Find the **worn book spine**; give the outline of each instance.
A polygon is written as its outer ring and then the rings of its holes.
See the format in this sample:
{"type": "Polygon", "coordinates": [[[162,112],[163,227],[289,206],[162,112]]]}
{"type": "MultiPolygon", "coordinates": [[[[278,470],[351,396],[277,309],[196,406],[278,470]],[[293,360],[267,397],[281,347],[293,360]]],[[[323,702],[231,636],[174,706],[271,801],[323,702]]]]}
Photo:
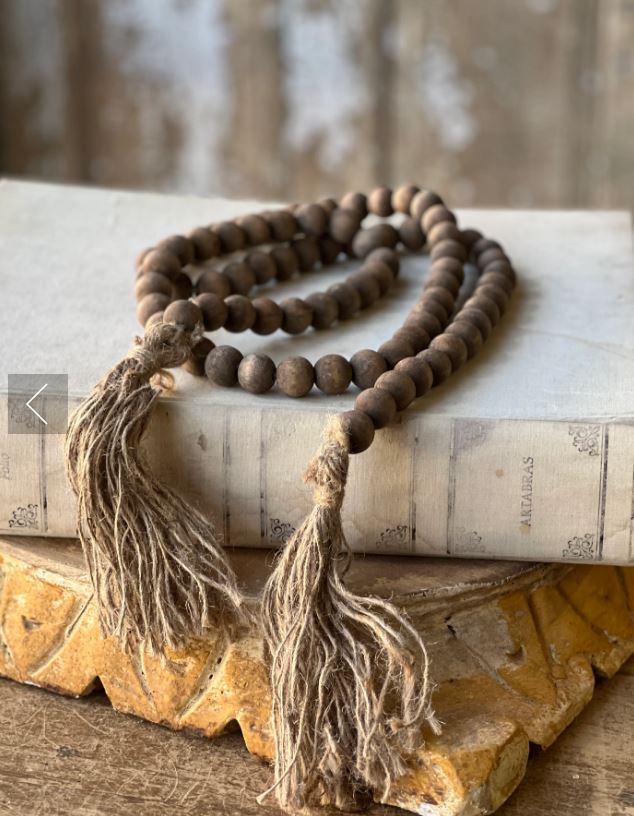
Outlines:
{"type": "MultiPolygon", "coordinates": [[[[423,412],[403,417],[399,425],[383,430],[367,453],[353,458],[343,512],[346,533],[352,549],[374,553],[617,563],[634,563],[634,419],[547,421],[534,420],[451,417],[423,412]]],[[[159,400],[147,439],[147,449],[159,476],[214,518],[230,546],[280,546],[311,508],[311,494],[300,478],[311,454],[317,448],[326,419],[325,411],[271,407],[230,408],[168,398],[159,400]]],[[[0,533],[71,537],[75,535],[75,503],[65,475],[63,435],[33,432],[7,434],[6,396],[0,408],[0,533]]]]}

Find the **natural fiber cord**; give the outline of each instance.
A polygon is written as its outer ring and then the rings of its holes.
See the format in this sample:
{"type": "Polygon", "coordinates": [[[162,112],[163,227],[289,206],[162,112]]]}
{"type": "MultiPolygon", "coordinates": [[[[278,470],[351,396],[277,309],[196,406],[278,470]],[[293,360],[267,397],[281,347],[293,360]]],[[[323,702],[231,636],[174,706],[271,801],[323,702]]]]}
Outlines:
{"type": "Polygon", "coordinates": [[[275,744],[274,784],[259,799],[274,791],[280,805],[291,812],[325,804],[348,808],[373,789],[375,797],[386,799],[393,781],[405,772],[403,754],[414,750],[423,742],[422,729],[426,721],[436,733],[440,729],[431,708],[427,653],[423,641],[404,614],[388,601],[375,597],[358,596],[348,590],[342,580],[351,554],[342,529],[341,510],[349,464],[348,441],[339,418],[333,418],[327,427],[322,447],[307,469],[305,480],[315,485],[315,507],[285,547],[266,586],[262,602],[263,627],[269,655],[272,696],[272,727],[275,744]]]}

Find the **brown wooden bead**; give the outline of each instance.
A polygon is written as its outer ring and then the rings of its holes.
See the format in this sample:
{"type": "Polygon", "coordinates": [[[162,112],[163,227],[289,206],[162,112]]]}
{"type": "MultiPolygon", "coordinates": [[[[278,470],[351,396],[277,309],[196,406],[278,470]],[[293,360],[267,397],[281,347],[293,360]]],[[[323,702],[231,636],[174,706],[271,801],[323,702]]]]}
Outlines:
{"type": "Polygon", "coordinates": [[[492,273],[501,275],[507,278],[514,288],[516,281],[516,275],[510,261],[497,259],[487,263],[482,269],[482,275],[492,273]]]}
{"type": "Polygon", "coordinates": [[[337,301],[339,309],[338,320],[344,320],[349,319],[355,316],[361,308],[361,296],[355,287],[348,283],[344,282],[340,282],[332,285],[327,289],[327,293],[333,296],[337,301]]]}
{"type": "Polygon", "coordinates": [[[508,298],[511,294],[514,288],[513,282],[503,274],[495,272],[490,272],[486,271],[479,279],[479,286],[491,286],[496,287],[504,291],[508,298]]]}
{"type": "Polygon", "coordinates": [[[489,249],[496,249],[501,250],[502,248],[498,242],[494,240],[483,237],[475,242],[472,247],[472,253],[474,258],[478,259],[481,254],[489,249]]]}
{"type": "Polygon", "coordinates": [[[455,303],[455,298],[451,291],[447,288],[432,284],[428,286],[426,285],[421,298],[421,302],[427,302],[431,300],[434,300],[440,303],[449,314],[453,310],[455,303]]]}
{"type": "Polygon", "coordinates": [[[215,347],[213,342],[204,336],[192,347],[190,355],[183,365],[188,372],[195,376],[205,376],[205,365],[206,359],[210,351],[215,347]]]}
{"type": "Polygon", "coordinates": [[[500,318],[500,312],[496,303],[484,294],[476,289],[475,293],[465,304],[465,306],[473,306],[479,309],[485,313],[491,322],[492,326],[496,326],[500,318]]]}
{"type": "Polygon", "coordinates": [[[330,216],[328,228],[330,234],[332,238],[341,244],[348,245],[352,240],[359,229],[361,220],[360,216],[355,210],[341,207],[332,212],[330,216]]]}
{"type": "Polygon", "coordinates": [[[355,353],[350,360],[350,364],[352,368],[352,379],[355,385],[361,389],[365,389],[373,387],[378,377],[387,370],[387,363],[384,357],[374,350],[365,349],[355,353]]]}
{"type": "Polygon", "coordinates": [[[452,257],[440,257],[433,261],[430,268],[430,274],[431,274],[437,271],[448,272],[452,274],[461,285],[464,280],[464,264],[457,259],[452,257]]]}
{"type": "Polygon", "coordinates": [[[455,371],[465,363],[468,358],[468,352],[466,344],[460,337],[454,334],[446,334],[444,333],[434,338],[430,344],[430,349],[442,351],[448,355],[452,364],[452,370],[455,371]]]}
{"type": "Polygon", "coordinates": [[[416,388],[414,382],[408,375],[401,372],[393,371],[388,371],[381,375],[375,384],[375,388],[387,390],[394,397],[398,411],[405,410],[416,397],[416,388]]]}
{"type": "Polygon", "coordinates": [[[328,217],[331,212],[339,206],[338,202],[334,199],[330,197],[326,197],[318,200],[316,203],[325,210],[328,217]]]}
{"type": "Polygon", "coordinates": [[[150,274],[148,273],[160,274],[172,281],[181,273],[181,264],[177,256],[172,252],[166,250],[154,249],[147,253],[143,261],[142,270],[143,274],[150,274]]]}
{"type": "Polygon", "coordinates": [[[420,397],[427,393],[431,388],[433,384],[433,372],[429,364],[425,361],[417,357],[408,357],[398,362],[395,367],[395,371],[406,375],[414,382],[416,397],[420,397]]]}
{"type": "Polygon", "coordinates": [[[204,261],[219,255],[221,251],[221,247],[220,240],[217,234],[205,227],[200,227],[190,232],[187,236],[191,242],[194,250],[195,261],[204,261]]]}
{"type": "Polygon", "coordinates": [[[460,321],[467,321],[474,325],[480,332],[484,341],[486,341],[490,335],[493,327],[489,318],[485,312],[473,306],[467,305],[460,310],[460,321]]]}
{"type": "Polygon", "coordinates": [[[457,278],[450,272],[436,269],[432,269],[425,281],[425,288],[439,288],[449,292],[455,297],[458,293],[460,289],[460,284],[457,278]]]}
{"type": "Polygon", "coordinates": [[[373,387],[361,392],[357,397],[354,404],[356,410],[360,410],[370,418],[375,428],[378,429],[385,427],[393,422],[397,413],[397,407],[396,400],[388,390],[373,387]]]}
{"type": "Polygon", "coordinates": [[[232,294],[247,295],[255,285],[256,281],[256,277],[254,271],[243,261],[232,261],[223,268],[222,273],[228,280],[230,284],[232,294]]]}
{"type": "Polygon", "coordinates": [[[309,393],[313,386],[315,378],[315,373],[312,365],[306,358],[299,356],[286,359],[277,366],[276,381],[278,389],[288,396],[295,398],[302,397],[309,393]]]}
{"type": "Polygon", "coordinates": [[[222,345],[214,348],[210,351],[205,361],[205,373],[208,379],[215,384],[224,387],[231,387],[237,385],[238,381],[238,368],[243,356],[239,350],[229,345],[222,345]]]}
{"type": "Polygon", "coordinates": [[[463,243],[464,243],[470,256],[474,246],[477,241],[479,241],[482,237],[482,233],[475,229],[471,228],[463,229],[463,243]]]}
{"type": "Polygon", "coordinates": [[[481,271],[489,264],[495,261],[504,261],[510,264],[510,260],[501,248],[490,248],[480,254],[477,259],[476,264],[481,271]]]}
{"type": "Polygon", "coordinates": [[[212,231],[218,236],[221,244],[222,254],[229,254],[244,249],[247,243],[247,237],[245,231],[235,223],[230,221],[225,221],[211,227],[212,231]]]}
{"type": "Polygon", "coordinates": [[[270,251],[270,256],[273,260],[276,266],[276,276],[279,281],[287,280],[293,277],[299,270],[299,260],[296,252],[291,247],[283,246],[275,246],[270,251]]]}
{"type": "Polygon", "coordinates": [[[368,210],[373,213],[381,217],[388,217],[393,214],[392,201],[392,190],[386,187],[380,187],[373,190],[368,197],[368,210]]]}
{"type": "Polygon", "coordinates": [[[339,207],[353,210],[358,216],[360,221],[366,217],[368,213],[368,206],[366,194],[359,192],[347,192],[340,200],[339,207]]]}
{"type": "Polygon", "coordinates": [[[173,290],[173,286],[169,279],[160,274],[151,272],[141,275],[137,280],[135,287],[135,296],[138,302],[146,295],[155,293],[166,295],[171,298],[173,290]]]}
{"type": "Polygon", "coordinates": [[[224,299],[213,293],[206,292],[196,296],[193,301],[199,308],[202,314],[204,327],[206,331],[214,331],[223,327],[226,321],[228,313],[228,309],[225,303],[224,299]]]}
{"type": "Polygon", "coordinates": [[[228,310],[224,328],[228,331],[236,333],[250,329],[255,322],[256,316],[256,312],[251,300],[242,295],[236,294],[232,294],[225,299],[228,310]]]}
{"type": "Polygon", "coordinates": [[[338,303],[336,299],[333,295],[322,292],[318,292],[308,295],[304,300],[312,310],[312,326],[316,329],[326,329],[331,327],[334,322],[338,319],[339,309],[338,303]]]}
{"type": "Polygon", "coordinates": [[[306,301],[297,297],[290,297],[285,299],[279,304],[283,314],[282,328],[286,333],[294,335],[304,332],[311,324],[313,317],[313,311],[306,301]]]}
{"type": "Polygon", "coordinates": [[[398,187],[392,194],[392,206],[394,211],[406,214],[409,214],[410,204],[415,195],[420,191],[419,186],[409,184],[398,187]]]}
{"type": "Polygon", "coordinates": [[[148,247],[139,252],[135,259],[135,268],[137,271],[140,270],[146,257],[153,249],[152,247],[148,247]]]}
{"type": "Polygon", "coordinates": [[[153,314],[149,317],[145,323],[144,327],[146,331],[150,328],[156,324],[163,322],[163,318],[164,312],[162,311],[158,311],[153,314]]]}
{"type": "Polygon", "coordinates": [[[261,394],[270,390],[275,382],[276,370],[274,362],[268,355],[256,353],[246,355],[240,362],[237,370],[238,382],[242,388],[250,393],[261,394]]]}
{"type": "Polygon", "coordinates": [[[497,306],[501,315],[505,312],[509,302],[508,296],[502,288],[497,286],[488,284],[481,280],[477,288],[477,292],[479,295],[483,295],[491,299],[497,306]]]}
{"type": "Polygon", "coordinates": [[[262,297],[251,300],[256,313],[256,318],[251,328],[254,333],[261,335],[268,335],[281,328],[284,316],[283,312],[279,305],[269,297],[262,297]]]}
{"type": "Polygon", "coordinates": [[[207,269],[198,280],[196,286],[197,293],[212,293],[223,299],[227,297],[231,294],[231,285],[228,279],[221,272],[216,269],[207,269]]]}
{"type": "Polygon", "coordinates": [[[445,334],[454,334],[460,338],[465,344],[467,348],[468,358],[475,356],[482,346],[483,342],[482,334],[475,324],[459,316],[455,321],[448,325],[445,330],[445,334]]]}
{"type": "Polygon", "coordinates": [[[170,323],[181,326],[187,331],[192,331],[203,322],[203,318],[201,310],[193,301],[187,300],[177,300],[172,302],[165,308],[163,319],[165,323],[170,323]]]}
{"type": "Polygon", "coordinates": [[[397,362],[403,359],[414,355],[414,349],[410,342],[403,338],[393,338],[379,345],[378,352],[386,361],[389,368],[394,368],[397,362]]]}
{"type": "Polygon", "coordinates": [[[412,199],[410,205],[410,215],[420,222],[424,213],[433,206],[439,204],[443,204],[442,199],[434,192],[427,190],[420,190],[412,199]]]}
{"type": "Polygon", "coordinates": [[[192,296],[193,290],[193,285],[190,277],[185,272],[181,272],[173,282],[173,298],[178,299],[187,300],[192,296]]]}
{"type": "Polygon", "coordinates": [[[376,260],[370,262],[366,262],[363,267],[363,271],[370,273],[378,281],[381,296],[387,293],[394,283],[394,275],[391,269],[386,263],[376,260]]]}
{"type": "Polygon", "coordinates": [[[171,298],[167,295],[159,293],[151,293],[144,296],[137,305],[136,314],[138,320],[141,325],[145,326],[150,318],[156,313],[165,311],[170,302],[171,298]]]}
{"type": "Polygon", "coordinates": [[[268,222],[261,215],[255,214],[250,214],[236,219],[237,225],[243,230],[246,235],[247,243],[252,246],[265,243],[271,239],[271,232],[268,222]]]}
{"type": "Polygon", "coordinates": [[[275,262],[269,253],[264,252],[260,250],[251,250],[244,258],[244,263],[253,271],[256,285],[262,285],[275,278],[277,270],[275,262]]]}
{"type": "Polygon", "coordinates": [[[393,248],[397,245],[399,238],[398,233],[392,225],[387,223],[381,223],[359,231],[354,237],[352,241],[352,251],[354,255],[359,258],[365,258],[374,250],[380,247],[386,247],[393,248]]]}
{"type": "Polygon", "coordinates": [[[405,324],[409,326],[410,322],[426,331],[431,338],[442,332],[443,326],[440,319],[425,309],[424,303],[420,309],[410,312],[405,324]]]}
{"type": "Polygon", "coordinates": [[[361,299],[361,307],[366,308],[376,302],[381,297],[381,289],[378,281],[371,271],[361,270],[346,277],[346,282],[355,288],[359,294],[361,299]]]}
{"type": "Polygon", "coordinates": [[[417,221],[410,217],[406,217],[398,228],[400,242],[410,251],[418,251],[426,244],[426,237],[417,221]]]}
{"type": "Polygon", "coordinates": [[[315,381],[318,388],[323,392],[329,395],[336,395],[344,393],[350,384],[352,377],[352,369],[350,364],[343,356],[336,354],[329,354],[321,357],[315,364],[315,381]]]}
{"type": "Polygon", "coordinates": [[[269,225],[271,235],[274,241],[279,242],[286,242],[292,240],[299,231],[297,221],[293,213],[287,210],[276,210],[266,214],[265,218],[269,225]]]}
{"type": "Polygon", "coordinates": [[[392,270],[394,278],[397,279],[400,269],[400,260],[398,254],[394,249],[386,247],[380,247],[373,250],[366,256],[366,262],[369,263],[376,260],[387,264],[392,270]]]}
{"type": "Polygon", "coordinates": [[[308,236],[298,239],[292,242],[291,246],[297,255],[300,271],[311,271],[320,261],[319,245],[316,238],[312,236],[308,236]]]}
{"type": "Polygon", "coordinates": [[[417,358],[425,361],[431,368],[433,373],[434,379],[433,383],[434,387],[444,382],[451,374],[453,369],[451,359],[447,353],[438,349],[429,348],[417,354],[417,358]]]}
{"type": "MultiPolygon", "coordinates": [[[[427,241],[430,246],[434,246],[442,241],[449,240],[453,240],[462,244],[462,234],[459,228],[454,224],[448,221],[436,223],[427,234],[427,241]]],[[[466,248],[465,250],[465,261],[466,259],[466,248]]]]}
{"type": "Polygon", "coordinates": [[[342,252],[342,246],[329,235],[323,235],[318,240],[320,259],[323,266],[328,266],[334,263],[342,252]]]}
{"type": "Polygon", "coordinates": [[[432,315],[439,321],[441,327],[445,325],[449,318],[450,310],[447,310],[443,304],[436,299],[427,297],[429,298],[423,298],[419,301],[420,305],[420,311],[432,315]]]}
{"type": "Polygon", "coordinates": [[[393,339],[404,340],[412,346],[414,353],[417,353],[428,346],[431,338],[427,332],[421,327],[413,325],[406,325],[394,332],[393,339]]]}
{"type": "Polygon", "coordinates": [[[375,431],[373,422],[369,416],[360,410],[351,410],[353,411],[344,412],[341,416],[342,429],[348,438],[349,450],[350,454],[356,454],[365,451],[371,444],[374,438],[375,431]]]}
{"type": "Polygon", "coordinates": [[[437,225],[441,223],[449,223],[456,224],[456,216],[443,204],[436,204],[425,211],[421,218],[421,225],[424,231],[428,234],[437,225]]]}
{"type": "Polygon", "coordinates": [[[325,210],[318,204],[312,203],[301,205],[294,213],[301,230],[304,234],[318,237],[324,234],[327,228],[328,222],[328,216],[325,210]]]}
{"type": "Polygon", "coordinates": [[[453,257],[464,263],[468,257],[464,246],[461,242],[454,240],[448,239],[446,240],[442,240],[433,247],[430,255],[433,262],[438,258],[443,257],[453,257]]]}
{"type": "Polygon", "coordinates": [[[173,253],[178,259],[181,265],[184,266],[194,262],[195,256],[193,243],[187,238],[181,235],[173,235],[163,240],[157,245],[157,249],[173,253]]]}

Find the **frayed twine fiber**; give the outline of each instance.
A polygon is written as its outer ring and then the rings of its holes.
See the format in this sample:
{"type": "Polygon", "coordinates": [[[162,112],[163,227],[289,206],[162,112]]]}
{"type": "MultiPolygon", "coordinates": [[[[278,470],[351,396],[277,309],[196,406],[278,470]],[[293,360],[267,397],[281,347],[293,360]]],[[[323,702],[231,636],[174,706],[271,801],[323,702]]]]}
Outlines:
{"type": "Polygon", "coordinates": [[[226,630],[245,618],[245,605],[234,574],[211,522],[154,478],[142,450],[142,442],[155,401],[162,391],[149,381],[163,369],[183,364],[199,336],[175,325],[160,323],[148,330],[143,339],[96,386],[72,416],[66,437],[66,459],[69,478],[78,500],[78,532],[95,591],[102,634],[115,636],[127,652],[140,645],[157,654],[167,646],[179,647],[191,637],[201,636],[210,624],[226,630]]]}
{"type": "Polygon", "coordinates": [[[348,440],[338,417],[328,424],[323,445],[306,470],[305,480],[315,485],[315,507],[287,544],[265,588],[262,603],[263,629],[269,655],[272,696],[271,722],[276,754],[273,785],[259,797],[259,802],[273,792],[281,806],[292,813],[327,804],[343,808],[354,806],[372,790],[381,799],[387,798],[392,782],[407,770],[403,756],[423,744],[422,726],[427,722],[436,734],[440,729],[430,704],[431,688],[427,651],[421,638],[403,612],[384,599],[354,595],[342,582],[351,554],[342,530],[341,513],[349,462],[348,440]]]}

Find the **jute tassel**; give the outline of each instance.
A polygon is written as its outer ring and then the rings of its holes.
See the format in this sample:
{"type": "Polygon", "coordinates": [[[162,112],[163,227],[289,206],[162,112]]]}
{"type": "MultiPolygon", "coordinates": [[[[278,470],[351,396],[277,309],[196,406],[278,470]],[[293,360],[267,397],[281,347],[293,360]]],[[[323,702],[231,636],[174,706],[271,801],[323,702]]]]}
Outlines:
{"type": "Polygon", "coordinates": [[[78,532],[96,594],[102,634],[116,636],[127,651],[141,645],[156,653],[182,644],[191,636],[201,635],[210,624],[226,627],[243,615],[243,601],[233,573],[210,521],[155,479],[143,454],[142,442],[154,404],[161,391],[149,381],[163,369],[178,366],[186,360],[198,336],[172,324],[157,324],[97,385],[71,418],[66,441],[66,458],[69,477],[78,501],[78,532]]]}
{"type": "Polygon", "coordinates": [[[272,696],[272,726],[276,755],[273,784],[259,800],[274,792],[280,805],[293,813],[327,803],[342,808],[351,807],[373,790],[381,800],[387,797],[391,783],[405,771],[404,755],[423,743],[422,728],[426,721],[436,733],[440,729],[430,704],[431,686],[428,671],[428,658],[424,643],[405,615],[388,601],[375,597],[358,596],[348,590],[342,580],[351,556],[342,528],[341,510],[349,464],[348,440],[339,419],[335,417],[328,425],[323,446],[308,467],[304,480],[315,485],[315,507],[287,544],[265,588],[262,603],[264,633],[269,655],[272,696]]]}

